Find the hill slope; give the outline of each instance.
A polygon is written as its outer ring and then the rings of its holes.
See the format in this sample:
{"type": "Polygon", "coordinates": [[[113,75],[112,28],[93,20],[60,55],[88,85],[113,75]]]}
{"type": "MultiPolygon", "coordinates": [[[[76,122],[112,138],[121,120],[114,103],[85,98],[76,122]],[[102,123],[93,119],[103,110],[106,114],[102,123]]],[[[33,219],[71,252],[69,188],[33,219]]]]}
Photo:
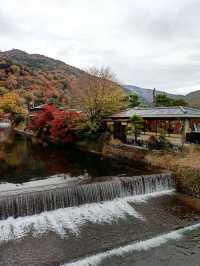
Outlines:
{"type": "Polygon", "coordinates": [[[64,62],[47,57],[42,55],[36,54],[29,54],[25,52],[20,50],[15,49],[8,51],[4,52],[0,52],[0,87],[5,87],[11,90],[16,90],[29,91],[37,101],[43,103],[45,99],[54,98],[59,98],[64,103],[70,105],[72,98],[80,93],[77,81],[78,77],[85,72],[79,69],[66,64],[64,62]]]}
{"type": "Polygon", "coordinates": [[[36,71],[52,71],[61,69],[64,70],[66,74],[70,74],[77,75],[81,74],[83,71],[77,68],[71,66],[61,61],[50,58],[43,55],[37,54],[29,54],[23,51],[17,49],[13,49],[13,50],[6,51],[4,52],[0,52],[0,57],[2,56],[10,60],[15,64],[19,64],[36,71]]]}
{"type": "Polygon", "coordinates": [[[191,106],[200,106],[200,90],[196,91],[195,91],[188,94],[186,96],[187,101],[189,102],[191,106]]]}
{"type": "MultiPolygon", "coordinates": [[[[132,85],[124,85],[123,87],[126,92],[126,93],[131,94],[129,93],[134,93],[138,94],[140,99],[145,103],[149,105],[151,105],[153,101],[153,90],[151,89],[147,89],[139,87],[132,85]]],[[[181,95],[177,95],[168,93],[161,91],[155,91],[158,93],[165,94],[170,97],[176,99],[182,99],[186,101],[191,106],[200,106],[200,91],[191,92],[185,96],[181,95]]]]}

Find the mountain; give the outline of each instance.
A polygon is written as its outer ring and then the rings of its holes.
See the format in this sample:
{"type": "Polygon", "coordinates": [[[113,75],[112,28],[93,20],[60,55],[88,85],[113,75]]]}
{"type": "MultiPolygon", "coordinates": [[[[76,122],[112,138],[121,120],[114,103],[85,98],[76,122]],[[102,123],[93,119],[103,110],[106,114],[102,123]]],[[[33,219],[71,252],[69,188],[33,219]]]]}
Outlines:
{"type": "Polygon", "coordinates": [[[39,103],[43,103],[47,99],[51,98],[56,99],[70,106],[74,98],[79,96],[82,88],[80,88],[78,80],[81,74],[86,74],[84,71],[77,68],[64,63],[64,62],[47,57],[42,55],[36,54],[30,54],[23,51],[16,49],[4,52],[0,52],[0,87],[4,87],[10,90],[16,90],[24,92],[29,92],[33,96],[35,101],[39,103]]]}
{"type": "Polygon", "coordinates": [[[17,49],[13,49],[13,50],[6,51],[4,52],[0,52],[0,58],[1,56],[10,60],[15,64],[19,64],[30,69],[34,71],[56,71],[60,69],[65,71],[66,74],[79,75],[83,72],[83,71],[77,68],[71,66],[59,60],[57,60],[38,54],[29,54],[23,51],[17,49]]]}
{"type": "MultiPolygon", "coordinates": [[[[138,94],[141,101],[148,105],[151,105],[153,101],[153,90],[135,86],[133,85],[123,85],[123,87],[125,91],[127,94],[134,93],[138,94]]],[[[176,99],[182,99],[186,101],[191,106],[200,106],[200,91],[195,91],[188,94],[184,96],[183,95],[179,95],[167,93],[162,91],[157,91],[156,89],[156,93],[162,94],[166,94],[169,97],[176,99]]]]}
{"type": "Polygon", "coordinates": [[[124,85],[123,87],[128,94],[134,93],[138,94],[139,97],[141,101],[147,104],[149,104],[153,102],[153,90],[149,89],[147,89],[135,86],[129,85],[124,85]]]}
{"type": "MultiPolygon", "coordinates": [[[[0,94],[2,86],[10,90],[17,90],[22,93],[27,92],[32,96],[35,102],[39,104],[44,102],[49,99],[55,99],[70,107],[74,107],[74,104],[80,95],[84,92],[85,87],[80,85],[80,76],[83,74],[87,75],[84,71],[78,68],[74,67],[59,60],[57,60],[38,54],[32,54],[16,49],[3,52],[0,51],[0,94]]],[[[134,92],[138,94],[143,102],[150,105],[153,101],[153,91],[150,89],[142,88],[130,85],[124,85],[123,88],[127,94],[134,92]]],[[[196,91],[184,96],[165,93],[170,97],[178,99],[179,98],[186,100],[191,106],[200,106],[200,91],[196,91]]],[[[156,93],[162,93],[164,92],[158,91],[156,93]]]]}
{"type": "Polygon", "coordinates": [[[190,104],[192,106],[200,106],[200,90],[196,91],[190,93],[186,95],[186,99],[190,104]]]}

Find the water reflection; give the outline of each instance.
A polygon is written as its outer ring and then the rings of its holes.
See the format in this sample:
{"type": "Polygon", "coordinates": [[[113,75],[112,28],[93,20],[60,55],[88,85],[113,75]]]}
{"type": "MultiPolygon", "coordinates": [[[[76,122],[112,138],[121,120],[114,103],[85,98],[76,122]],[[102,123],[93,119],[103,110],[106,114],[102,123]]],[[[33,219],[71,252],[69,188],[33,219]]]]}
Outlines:
{"type": "Polygon", "coordinates": [[[57,174],[66,174],[75,177],[83,175],[88,177],[95,178],[105,176],[113,176],[126,174],[129,175],[135,175],[149,173],[149,170],[139,169],[135,166],[134,168],[128,168],[121,164],[109,159],[104,159],[92,154],[88,154],[65,147],[45,146],[21,135],[15,133],[8,129],[4,130],[0,129],[0,183],[8,182],[11,183],[23,183],[32,180],[36,180],[57,174]]]}
{"type": "Polygon", "coordinates": [[[0,143],[5,142],[7,141],[5,140],[9,140],[9,137],[11,133],[11,129],[9,128],[5,128],[7,129],[0,128],[0,143]]]}

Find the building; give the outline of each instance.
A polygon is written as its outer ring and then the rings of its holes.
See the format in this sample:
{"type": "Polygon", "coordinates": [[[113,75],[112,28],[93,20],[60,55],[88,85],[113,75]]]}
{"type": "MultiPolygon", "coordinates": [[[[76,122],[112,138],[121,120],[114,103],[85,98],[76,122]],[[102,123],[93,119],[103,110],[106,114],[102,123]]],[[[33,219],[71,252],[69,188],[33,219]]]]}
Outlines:
{"type": "Polygon", "coordinates": [[[142,140],[147,141],[151,134],[157,135],[164,131],[169,141],[176,145],[180,145],[187,141],[192,141],[200,143],[200,109],[185,107],[157,107],[145,108],[135,107],[137,108],[132,108],[113,115],[109,117],[106,121],[108,127],[113,126],[114,134],[115,137],[125,141],[126,137],[126,131],[127,127],[130,122],[130,118],[134,115],[142,116],[144,120],[144,129],[141,136],[142,140]]]}

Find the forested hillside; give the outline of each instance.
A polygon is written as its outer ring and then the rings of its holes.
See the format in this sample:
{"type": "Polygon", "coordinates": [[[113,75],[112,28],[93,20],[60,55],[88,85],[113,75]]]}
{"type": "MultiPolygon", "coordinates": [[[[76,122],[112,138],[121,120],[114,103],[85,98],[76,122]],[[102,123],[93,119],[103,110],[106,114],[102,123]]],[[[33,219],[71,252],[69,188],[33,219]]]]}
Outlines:
{"type": "Polygon", "coordinates": [[[80,75],[84,73],[83,71],[79,69],[66,64],[60,61],[49,58],[42,55],[34,54],[29,54],[25,52],[18,50],[14,49],[6,52],[0,52],[0,92],[6,90],[17,90],[20,94],[33,99],[38,104],[49,101],[58,102],[69,105],[69,106],[73,103],[73,98],[78,96],[80,92],[77,80],[80,75]]]}

